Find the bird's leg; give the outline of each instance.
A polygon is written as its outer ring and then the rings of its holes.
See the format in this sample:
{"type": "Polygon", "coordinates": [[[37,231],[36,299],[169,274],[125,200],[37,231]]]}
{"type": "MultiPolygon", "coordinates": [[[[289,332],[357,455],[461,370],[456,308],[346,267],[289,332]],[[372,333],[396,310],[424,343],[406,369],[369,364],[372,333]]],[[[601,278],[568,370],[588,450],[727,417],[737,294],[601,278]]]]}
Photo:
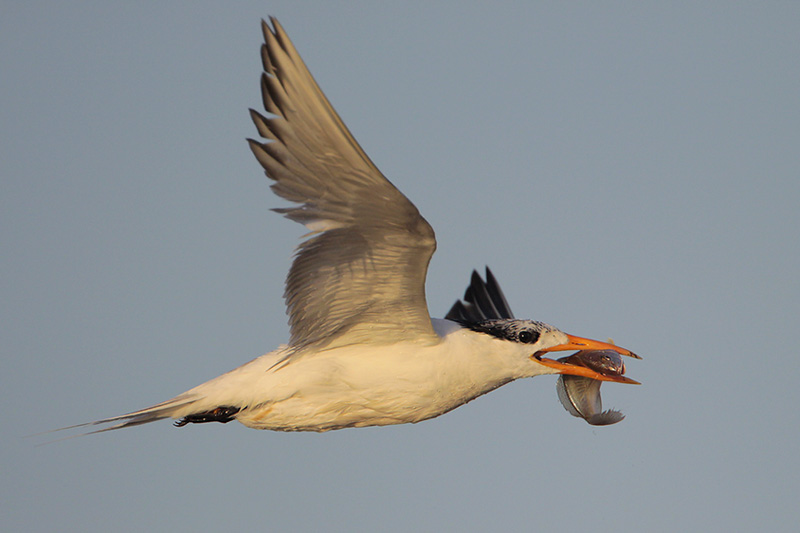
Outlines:
{"type": "Polygon", "coordinates": [[[182,427],[190,423],[198,423],[215,422],[226,423],[235,419],[234,415],[240,411],[240,408],[236,407],[228,407],[222,406],[206,412],[188,415],[182,418],[181,420],[174,422],[174,427],[182,427]]]}

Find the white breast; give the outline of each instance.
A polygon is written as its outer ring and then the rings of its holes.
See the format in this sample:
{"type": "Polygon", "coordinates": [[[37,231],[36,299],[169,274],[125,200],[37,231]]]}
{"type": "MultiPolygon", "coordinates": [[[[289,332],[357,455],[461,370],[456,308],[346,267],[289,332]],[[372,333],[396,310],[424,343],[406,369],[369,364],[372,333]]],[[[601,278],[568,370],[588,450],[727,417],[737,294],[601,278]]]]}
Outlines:
{"type": "Polygon", "coordinates": [[[237,417],[240,422],[251,428],[291,431],[304,430],[322,431],[343,428],[416,422],[438,416],[457,407],[518,377],[504,352],[506,343],[461,328],[450,321],[436,319],[434,326],[442,341],[434,345],[403,343],[388,346],[364,345],[347,346],[304,356],[284,366],[271,367],[285,355],[285,351],[272,352],[195,389],[199,394],[217,396],[229,395],[229,402],[216,405],[234,405],[244,407],[237,417]]]}

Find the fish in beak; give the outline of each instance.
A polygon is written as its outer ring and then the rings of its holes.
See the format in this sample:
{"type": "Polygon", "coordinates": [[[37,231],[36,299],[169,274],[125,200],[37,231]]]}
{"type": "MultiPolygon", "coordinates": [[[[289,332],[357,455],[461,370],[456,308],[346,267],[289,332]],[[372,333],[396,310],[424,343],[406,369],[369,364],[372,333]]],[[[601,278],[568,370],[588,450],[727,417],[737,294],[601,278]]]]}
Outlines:
{"type": "Polygon", "coordinates": [[[637,359],[642,358],[628,350],[610,343],[578,337],[567,334],[568,342],[538,351],[532,356],[536,361],[545,366],[557,370],[559,374],[585,377],[598,381],[607,381],[631,384],[641,384],[638,382],[624,376],[625,368],[621,361],[620,355],[628,356],[637,359]],[[579,352],[571,356],[556,360],[544,357],[543,354],[556,351],[567,351],[570,350],[578,350],[579,352]],[[619,364],[610,361],[612,354],[619,360],[619,364]]]}
{"type": "MultiPolygon", "coordinates": [[[[592,425],[606,425],[615,424],[625,418],[623,414],[616,410],[602,410],[602,402],[600,394],[600,388],[602,381],[573,373],[564,373],[559,378],[556,385],[558,397],[565,409],[575,417],[583,418],[588,423],[592,425]]],[[[625,366],[619,353],[613,350],[582,350],[572,355],[559,359],[559,364],[574,365],[592,370],[605,377],[621,377],[625,370],[625,366]]]]}

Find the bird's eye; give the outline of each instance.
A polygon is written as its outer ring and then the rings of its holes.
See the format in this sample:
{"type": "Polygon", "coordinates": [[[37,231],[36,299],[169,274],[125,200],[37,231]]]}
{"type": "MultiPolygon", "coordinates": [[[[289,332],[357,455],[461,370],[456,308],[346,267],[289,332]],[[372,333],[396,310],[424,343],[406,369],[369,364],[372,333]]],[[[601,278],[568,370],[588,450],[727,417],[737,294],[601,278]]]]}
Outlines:
{"type": "Polygon", "coordinates": [[[525,343],[535,343],[538,339],[539,336],[537,332],[533,332],[528,330],[526,330],[519,333],[518,338],[520,342],[525,343]]]}

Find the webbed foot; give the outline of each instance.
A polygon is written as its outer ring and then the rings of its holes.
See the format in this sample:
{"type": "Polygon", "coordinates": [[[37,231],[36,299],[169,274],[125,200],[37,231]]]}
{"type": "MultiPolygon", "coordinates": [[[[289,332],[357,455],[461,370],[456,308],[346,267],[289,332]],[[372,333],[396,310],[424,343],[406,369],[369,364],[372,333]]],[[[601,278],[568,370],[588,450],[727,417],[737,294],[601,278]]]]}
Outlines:
{"type": "Polygon", "coordinates": [[[180,420],[173,423],[175,427],[182,427],[190,423],[200,423],[215,422],[226,423],[235,419],[235,415],[241,410],[237,407],[230,407],[222,406],[206,412],[188,415],[180,420]]]}

